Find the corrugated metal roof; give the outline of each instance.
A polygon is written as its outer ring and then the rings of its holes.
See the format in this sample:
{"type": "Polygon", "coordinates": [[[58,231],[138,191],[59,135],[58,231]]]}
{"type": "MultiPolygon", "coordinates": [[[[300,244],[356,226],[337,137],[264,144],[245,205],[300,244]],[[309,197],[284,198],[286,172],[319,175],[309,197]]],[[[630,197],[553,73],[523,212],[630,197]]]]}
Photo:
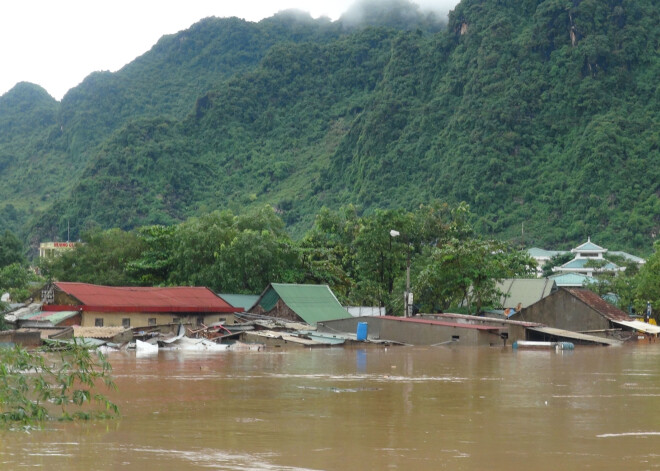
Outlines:
{"type": "Polygon", "coordinates": [[[645,259],[642,258],[622,251],[609,251],[609,254],[623,257],[624,258],[629,261],[634,262],[641,264],[645,263],[645,259]]]}
{"type": "MultiPolygon", "coordinates": [[[[233,312],[242,310],[232,306],[205,287],[113,287],[71,282],[55,282],[56,287],[79,300],[83,305],[84,310],[104,312],[233,312]]],[[[44,305],[44,310],[49,310],[44,305]]]]}
{"type": "Polygon", "coordinates": [[[218,296],[225,300],[229,305],[236,307],[240,307],[247,311],[250,308],[256,303],[259,298],[259,295],[228,294],[218,294],[218,296]]]}
{"type": "Polygon", "coordinates": [[[605,317],[611,320],[619,320],[626,321],[630,319],[627,313],[603,300],[599,295],[589,290],[576,288],[563,288],[571,294],[582,301],[590,307],[600,313],[605,317]]]}
{"type": "Polygon", "coordinates": [[[500,305],[503,307],[515,307],[520,303],[523,308],[527,307],[537,302],[550,294],[556,287],[554,280],[546,278],[535,278],[531,279],[506,279],[497,284],[497,288],[504,294],[500,299],[500,305]]]}
{"type": "Polygon", "coordinates": [[[274,331],[251,331],[246,333],[246,337],[254,337],[268,339],[281,340],[287,343],[297,344],[303,346],[323,346],[329,344],[326,342],[321,342],[314,340],[301,337],[284,332],[274,331]]]}
{"type": "Polygon", "coordinates": [[[332,320],[344,319],[351,316],[341,305],[327,285],[288,284],[272,283],[260,298],[258,304],[266,311],[271,310],[280,298],[294,312],[308,324],[314,325],[318,322],[332,320]]]}
{"type": "Polygon", "coordinates": [[[614,270],[620,268],[617,265],[604,259],[577,258],[572,260],[561,266],[561,269],[584,269],[587,263],[591,261],[602,261],[607,263],[602,267],[592,269],[597,270],[614,270]]]}
{"type": "Polygon", "coordinates": [[[527,329],[554,337],[561,338],[568,338],[588,342],[598,343],[615,346],[616,345],[620,345],[624,342],[614,339],[609,339],[592,335],[584,334],[566,330],[542,326],[535,327],[530,327],[527,329]]]}
{"type": "Polygon", "coordinates": [[[590,237],[587,242],[584,243],[573,249],[572,248],[572,252],[607,252],[607,249],[605,249],[592,242],[591,243],[590,237]]]}
{"type": "Polygon", "coordinates": [[[79,311],[59,311],[55,312],[43,311],[39,311],[21,317],[20,320],[39,321],[46,321],[51,322],[54,326],[65,320],[75,316],[79,314],[79,311]]]}
{"type": "Polygon", "coordinates": [[[92,338],[101,339],[107,339],[112,338],[119,334],[121,334],[130,329],[127,329],[123,327],[86,327],[74,326],[74,337],[92,338]]]}
{"type": "Polygon", "coordinates": [[[660,334],[660,327],[656,325],[649,324],[644,322],[634,320],[624,321],[616,320],[612,322],[632,328],[638,331],[653,334],[660,334]]]}
{"type": "Polygon", "coordinates": [[[596,279],[583,274],[577,273],[569,273],[571,272],[553,275],[549,278],[553,279],[558,287],[576,287],[585,286],[589,284],[594,283],[597,281],[596,279]]]}

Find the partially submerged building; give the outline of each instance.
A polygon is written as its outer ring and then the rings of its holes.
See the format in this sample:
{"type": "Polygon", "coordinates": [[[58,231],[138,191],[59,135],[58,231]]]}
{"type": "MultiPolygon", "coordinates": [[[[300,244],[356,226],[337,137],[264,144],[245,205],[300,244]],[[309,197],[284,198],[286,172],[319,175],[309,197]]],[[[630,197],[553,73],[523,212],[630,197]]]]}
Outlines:
{"type": "Polygon", "coordinates": [[[597,294],[587,289],[575,288],[560,288],[549,296],[513,315],[511,319],[527,322],[542,324],[550,328],[560,329],[585,334],[589,334],[625,340],[634,336],[636,332],[643,332],[655,335],[660,332],[660,327],[633,320],[628,314],[604,300],[597,294]]]}
{"type": "Polygon", "coordinates": [[[150,327],[166,324],[177,324],[208,325],[219,322],[233,323],[233,313],[243,309],[232,306],[208,289],[203,287],[114,287],[72,282],[54,282],[45,286],[39,294],[40,300],[43,304],[42,311],[47,312],[75,311],[80,314],[80,326],[85,327],[108,327],[120,326],[125,328],[150,327]]]}
{"type": "Polygon", "coordinates": [[[351,317],[349,313],[342,307],[328,285],[292,284],[271,283],[264,291],[254,305],[249,309],[249,313],[268,316],[296,322],[303,322],[307,324],[314,325],[321,321],[341,319],[351,317]]]}
{"type": "MultiPolygon", "coordinates": [[[[341,332],[358,334],[358,328],[364,328],[366,336],[365,340],[408,345],[442,345],[455,343],[466,346],[505,346],[509,337],[509,326],[505,320],[499,319],[489,319],[489,322],[477,323],[462,322],[456,319],[440,318],[414,317],[410,318],[391,316],[352,318],[319,322],[316,330],[323,333],[332,333],[341,332]]],[[[463,316],[472,318],[479,319],[475,316],[463,316]]],[[[524,331],[521,326],[519,336],[524,331]]]]}

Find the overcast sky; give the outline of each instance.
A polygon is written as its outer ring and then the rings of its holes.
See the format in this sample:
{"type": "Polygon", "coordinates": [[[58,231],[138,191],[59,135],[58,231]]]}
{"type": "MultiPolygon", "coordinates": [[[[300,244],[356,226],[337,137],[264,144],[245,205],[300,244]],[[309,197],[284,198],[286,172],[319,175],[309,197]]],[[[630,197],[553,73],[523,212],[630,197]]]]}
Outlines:
{"type": "MultiPolygon", "coordinates": [[[[293,8],[308,12],[315,18],[326,16],[335,20],[353,4],[354,0],[114,0],[0,0],[0,95],[4,94],[17,83],[23,81],[35,83],[43,87],[58,101],[67,91],[80,83],[90,73],[101,70],[115,71],[150,49],[162,36],[186,29],[199,20],[208,16],[225,17],[236,16],[251,21],[258,21],[282,10],[293,8]]],[[[445,12],[454,7],[458,0],[412,0],[424,8],[433,7],[445,12]]]]}

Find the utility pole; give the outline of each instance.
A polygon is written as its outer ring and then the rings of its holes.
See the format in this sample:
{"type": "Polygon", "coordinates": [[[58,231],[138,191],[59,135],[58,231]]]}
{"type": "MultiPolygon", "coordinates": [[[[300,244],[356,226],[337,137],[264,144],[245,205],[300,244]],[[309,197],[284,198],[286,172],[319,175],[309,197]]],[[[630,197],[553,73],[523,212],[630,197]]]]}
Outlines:
{"type": "Polygon", "coordinates": [[[412,302],[412,294],[410,291],[410,266],[411,262],[410,257],[410,246],[411,245],[407,244],[407,257],[406,280],[405,305],[405,317],[411,317],[410,307],[412,302]]]}
{"type": "MultiPolygon", "coordinates": [[[[410,267],[411,263],[410,252],[410,244],[408,239],[406,235],[406,248],[407,252],[406,271],[406,287],[404,295],[404,317],[411,317],[412,295],[410,288],[410,267]]],[[[396,237],[400,236],[400,232],[395,230],[390,230],[390,237],[396,237]]]]}

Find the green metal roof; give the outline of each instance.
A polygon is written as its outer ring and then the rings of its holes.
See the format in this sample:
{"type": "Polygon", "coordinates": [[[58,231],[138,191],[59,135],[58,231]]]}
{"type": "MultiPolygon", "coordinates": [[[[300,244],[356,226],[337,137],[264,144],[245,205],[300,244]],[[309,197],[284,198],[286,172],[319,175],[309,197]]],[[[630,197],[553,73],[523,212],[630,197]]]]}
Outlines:
{"type": "Polygon", "coordinates": [[[583,286],[596,281],[593,277],[590,277],[582,274],[576,273],[563,273],[565,274],[553,275],[549,278],[553,279],[558,287],[567,286],[583,286]]]}
{"type": "Polygon", "coordinates": [[[254,305],[258,301],[259,297],[258,295],[229,294],[218,294],[218,296],[225,300],[229,304],[234,307],[241,307],[246,311],[254,305]]]}
{"type": "Polygon", "coordinates": [[[641,264],[646,262],[643,258],[621,251],[609,251],[609,254],[623,257],[624,258],[629,261],[638,263],[641,264]]]}
{"type": "Polygon", "coordinates": [[[561,266],[561,268],[572,269],[580,269],[584,268],[589,259],[574,259],[561,266]]]}
{"type": "Polygon", "coordinates": [[[591,252],[606,252],[607,250],[602,247],[599,246],[590,241],[590,237],[588,241],[573,249],[572,251],[575,252],[580,252],[584,251],[591,252]]]}
{"type": "Polygon", "coordinates": [[[20,321],[46,321],[50,322],[54,325],[57,325],[61,322],[65,320],[75,316],[79,314],[79,311],[37,311],[27,315],[21,316],[20,321]]]}
{"type": "MultiPolygon", "coordinates": [[[[607,262],[603,267],[599,267],[598,270],[614,270],[619,268],[618,266],[604,259],[577,258],[561,266],[562,269],[584,269],[586,264],[590,261],[603,261],[607,262]]],[[[593,271],[597,270],[595,267],[593,271]]]]}
{"type": "Polygon", "coordinates": [[[275,307],[276,303],[280,299],[305,322],[312,325],[322,321],[344,319],[351,316],[340,304],[333,293],[327,285],[286,284],[272,283],[259,299],[258,303],[265,311],[269,311],[275,307]]]}

